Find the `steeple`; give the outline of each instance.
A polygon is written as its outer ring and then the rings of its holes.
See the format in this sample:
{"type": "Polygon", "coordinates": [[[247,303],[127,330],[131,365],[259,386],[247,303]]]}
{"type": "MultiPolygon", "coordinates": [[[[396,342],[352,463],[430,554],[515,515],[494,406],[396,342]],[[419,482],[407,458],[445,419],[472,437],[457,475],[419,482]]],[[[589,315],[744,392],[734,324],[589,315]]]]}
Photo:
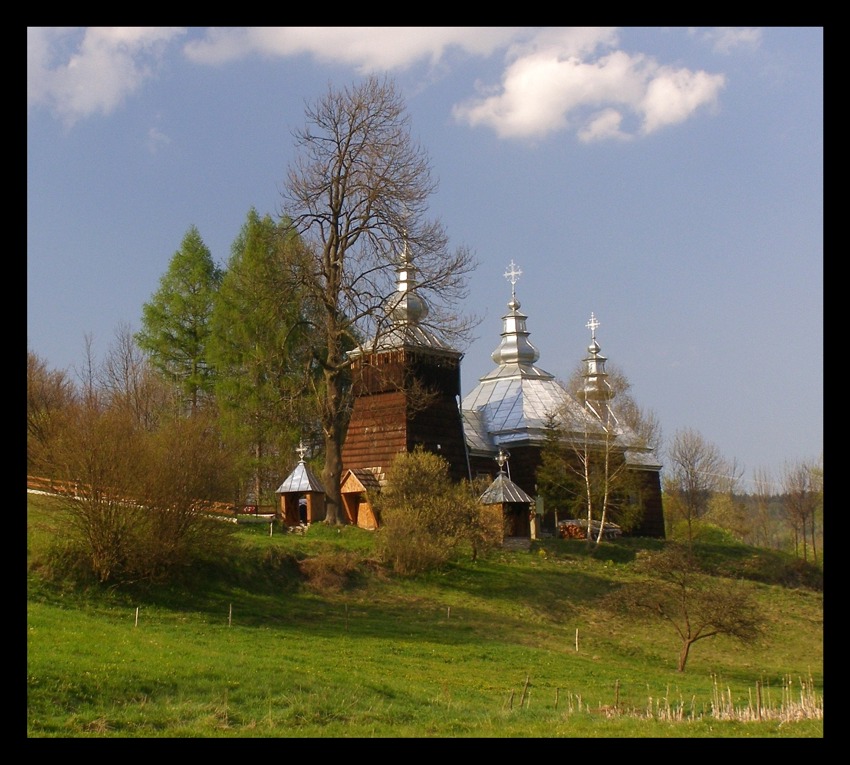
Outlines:
{"type": "Polygon", "coordinates": [[[611,415],[608,403],[614,394],[607,380],[608,375],[605,370],[605,363],[608,359],[601,355],[595,332],[600,324],[592,311],[590,319],[586,325],[591,331],[591,342],[588,348],[589,355],[583,360],[585,365],[584,384],[578,392],[578,399],[595,412],[601,420],[607,421],[611,415]]]}
{"type": "Polygon", "coordinates": [[[424,299],[414,291],[416,286],[416,269],[411,259],[406,238],[405,239],[400,261],[396,269],[397,277],[397,290],[389,308],[390,315],[395,325],[416,325],[428,315],[429,309],[424,299]]]}
{"type": "Polygon", "coordinates": [[[512,260],[504,276],[511,282],[511,299],[508,303],[509,312],[502,316],[503,322],[502,339],[499,346],[490,354],[494,362],[501,366],[508,364],[533,365],[539,358],[539,351],[528,339],[529,333],[526,327],[527,316],[519,311],[521,305],[516,296],[515,284],[522,272],[512,260]]]}
{"type": "Polygon", "coordinates": [[[386,303],[386,314],[390,321],[388,326],[371,343],[366,345],[363,350],[357,349],[348,352],[349,357],[356,358],[363,352],[380,352],[404,347],[426,349],[431,352],[462,356],[434,333],[420,323],[429,315],[429,307],[417,289],[416,271],[405,235],[402,251],[396,269],[396,289],[386,303]]]}

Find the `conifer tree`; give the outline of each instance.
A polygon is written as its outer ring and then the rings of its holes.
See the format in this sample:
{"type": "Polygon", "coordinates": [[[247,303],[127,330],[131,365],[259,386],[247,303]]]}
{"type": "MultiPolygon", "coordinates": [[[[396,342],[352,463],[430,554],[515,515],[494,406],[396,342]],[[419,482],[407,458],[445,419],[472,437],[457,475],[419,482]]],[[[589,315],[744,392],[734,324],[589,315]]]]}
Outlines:
{"type": "Polygon", "coordinates": [[[216,265],[197,228],[193,225],[189,228],[182,241],[180,249],[174,253],[167,271],[161,278],[159,287],[150,300],[143,305],[142,328],[134,337],[139,346],[148,356],[153,366],[179,387],[187,410],[194,412],[211,393],[213,386],[213,372],[208,362],[207,355],[213,298],[221,279],[221,271],[216,265]]]}
{"type": "Polygon", "coordinates": [[[250,491],[258,502],[278,485],[300,439],[312,444],[316,434],[314,397],[309,385],[313,365],[306,338],[310,330],[307,304],[297,282],[299,250],[296,235],[286,232],[286,223],[276,224],[269,215],[261,217],[253,207],[232,246],[230,259],[215,299],[212,315],[209,354],[216,368],[215,392],[226,437],[239,446],[246,459],[245,471],[252,476],[250,491]]]}

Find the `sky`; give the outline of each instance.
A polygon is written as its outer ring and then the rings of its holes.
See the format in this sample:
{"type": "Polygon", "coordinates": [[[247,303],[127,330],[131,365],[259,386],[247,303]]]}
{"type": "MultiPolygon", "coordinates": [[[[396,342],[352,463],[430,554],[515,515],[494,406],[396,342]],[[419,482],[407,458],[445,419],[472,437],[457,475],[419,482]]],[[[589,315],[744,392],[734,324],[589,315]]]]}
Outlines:
{"type": "Polygon", "coordinates": [[[143,304],[151,299],[189,227],[196,226],[216,262],[223,267],[250,209],[278,217],[286,173],[296,156],[293,132],[304,126],[305,106],[372,73],[392,76],[407,106],[413,137],[428,154],[436,187],[429,214],[443,223],[452,247],[469,247],[477,261],[464,311],[481,319],[461,365],[462,396],[491,369],[512,287],[507,272],[519,270],[514,288],[542,369],[566,380],[587,352],[592,314],[602,355],[628,378],[636,401],[658,419],[665,446],[683,429],[695,430],[743,473],[742,490],[752,491],[755,471],[767,471],[778,482],[786,464],[823,459],[823,29],[819,27],[711,28],[431,27],[87,28],[27,28],[27,346],[50,366],[73,374],[84,365],[87,345],[101,359],[123,329],[139,330],[143,304]]]}

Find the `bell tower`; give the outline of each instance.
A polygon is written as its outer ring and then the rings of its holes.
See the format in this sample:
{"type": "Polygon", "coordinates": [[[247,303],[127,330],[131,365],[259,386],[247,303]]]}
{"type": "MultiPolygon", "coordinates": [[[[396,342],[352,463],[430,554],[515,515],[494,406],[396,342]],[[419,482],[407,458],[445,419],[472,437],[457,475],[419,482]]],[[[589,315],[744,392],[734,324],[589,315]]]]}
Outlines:
{"type": "Polygon", "coordinates": [[[362,348],[351,352],[354,404],[342,453],[343,470],[365,468],[380,473],[388,471],[397,453],[413,451],[418,445],[448,460],[450,476],[456,481],[468,476],[463,426],[460,410],[460,365],[462,353],[451,348],[422,324],[429,311],[427,303],[417,291],[416,271],[406,241],[397,268],[396,291],[387,304],[388,329],[362,348]]]}

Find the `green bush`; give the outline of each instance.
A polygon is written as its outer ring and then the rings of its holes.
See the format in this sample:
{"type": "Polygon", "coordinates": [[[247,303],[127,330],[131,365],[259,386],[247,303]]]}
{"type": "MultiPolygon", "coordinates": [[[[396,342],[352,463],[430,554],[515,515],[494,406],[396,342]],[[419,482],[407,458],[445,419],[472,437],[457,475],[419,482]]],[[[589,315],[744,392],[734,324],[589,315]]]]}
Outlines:
{"type": "Polygon", "coordinates": [[[448,464],[443,458],[418,447],[412,453],[399,453],[393,464],[388,483],[380,497],[379,508],[382,524],[377,541],[379,554],[399,574],[415,574],[441,567],[457,555],[468,553],[475,560],[479,554],[501,542],[501,523],[478,502],[479,492],[467,482],[454,483],[449,479],[448,464]]]}

